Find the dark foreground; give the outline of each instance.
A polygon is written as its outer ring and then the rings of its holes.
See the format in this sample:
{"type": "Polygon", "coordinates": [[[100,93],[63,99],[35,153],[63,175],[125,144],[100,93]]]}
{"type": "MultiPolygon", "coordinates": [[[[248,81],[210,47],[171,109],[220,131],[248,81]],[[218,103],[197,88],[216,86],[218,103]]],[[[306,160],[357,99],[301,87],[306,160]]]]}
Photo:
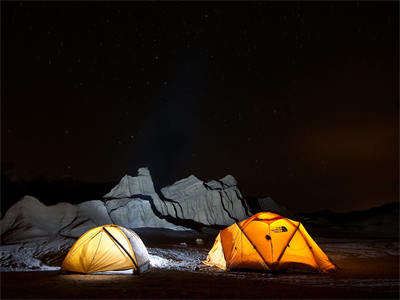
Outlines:
{"type": "Polygon", "coordinates": [[[5,272],[1,273],[2,298],[380,298],[399,299],[399,256],[387,256],[376,258],[344,258],[337,262],[347,267],[331,275],[320,274],[288,273],[274,274],[246,272],[213,272],[208,269],[185,271],[156,268],[139,276],[131,275],[89,275],[61,274],[57,271],[11,272],[5,272]]]}
{"type": "MultiPolygon", "coordinates": [[[[153,269],[141,275],[121,274],[83,275],[71,274],[62,274],[58,271],[1,272],[1,298],[162,298],[333,298],[371,298],[380,299],[384,298],[399,299],[399,239],[324,238],[317,238],[317,243],[340,268],[337,273],[329,274],[294,272],[269,273],[263,272],[224,272],[204,266],[200,262],[205,259],[215,237],[204,237],[204,244],[198,246],[194,240],[198,237],[185,234],[170,237],[166,234],[159,236],[145,232],[140,232],[148,249],[153,269]]],[[[22,253],[21,259],[28,261],[22,250],[11,248],[2,256],[7,257],[12,253],[22,253]]],[[[58,268],[63,260],[60,260],[52,266],[58,268]]]]}

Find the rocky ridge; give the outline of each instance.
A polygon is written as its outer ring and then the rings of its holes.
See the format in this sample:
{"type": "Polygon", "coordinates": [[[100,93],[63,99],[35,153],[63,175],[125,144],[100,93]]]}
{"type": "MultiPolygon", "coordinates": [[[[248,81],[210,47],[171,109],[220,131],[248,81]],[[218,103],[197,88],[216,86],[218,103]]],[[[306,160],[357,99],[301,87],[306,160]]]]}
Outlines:
{"type": "Polygon", "coordinates": [[[178,231],[185,231],[209,226],[228,226],[249,216],[249,209],[233,175],[228,175],[221,179],[205,182],[192,175],[158,191],[155,190],[151,175],[147,168],[139,168],[137,176],[125,175],[115,187],[100,200],[86,201],[76,205],[65,202],[50,206],[46,206],[37,199],[30,196],[25,196],[7,211],[0,222],[1,228],[0,232],[2,244],[9,244],[38,239],[70,238],[75,239],[91,228],[98,226],[112,223],[132,228],[163,228],[178,231]]]}

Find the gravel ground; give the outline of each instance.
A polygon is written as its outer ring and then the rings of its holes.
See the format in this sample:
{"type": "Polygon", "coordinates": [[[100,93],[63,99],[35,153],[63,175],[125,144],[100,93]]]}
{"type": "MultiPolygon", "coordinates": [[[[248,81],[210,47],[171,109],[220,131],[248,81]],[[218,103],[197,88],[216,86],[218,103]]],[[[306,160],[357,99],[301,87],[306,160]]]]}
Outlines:
{"type": "Polygon", "coordinates": [[[291,272],[274,273],[248,272],[224,272],[201,265],[201,260],[205,259],[210,246],[211,239],[204,245],[195,245],[194,243],[166,245],[157,245],[151,242],[148,248],[153,268],[140,276],[126,274],[130,272],[118,272],[96,275],[61,274],[54,265],[51,272],[48,266],[42,266],[36,271],[23,271],[1,272],[1,298],[222,298],[380,298],[399,298],[399,242],[392,240],[374,240],[320,239],[319,244],[340,268],[338,272],[331,274],[291,272]]]}

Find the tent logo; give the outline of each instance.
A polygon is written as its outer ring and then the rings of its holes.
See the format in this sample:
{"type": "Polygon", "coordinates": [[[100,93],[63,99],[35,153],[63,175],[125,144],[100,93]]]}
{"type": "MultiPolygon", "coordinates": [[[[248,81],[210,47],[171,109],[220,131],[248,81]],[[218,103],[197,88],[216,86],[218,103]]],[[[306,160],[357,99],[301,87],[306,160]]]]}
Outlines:
{"type": "Polygon", "coordinates": [[[272,231],[275,233],[287,232],[288,231],[286,227],[284,226],[277,226],[279,227],[272,228],[272,231]]]}

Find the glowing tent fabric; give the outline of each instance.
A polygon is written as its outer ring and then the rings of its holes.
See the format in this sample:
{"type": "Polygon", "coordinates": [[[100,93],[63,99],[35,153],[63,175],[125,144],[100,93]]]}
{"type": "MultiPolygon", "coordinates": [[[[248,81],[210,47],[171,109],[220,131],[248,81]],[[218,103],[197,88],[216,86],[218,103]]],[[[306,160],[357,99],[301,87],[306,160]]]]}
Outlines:
{"type": "Polygon", "coordinates": [[[318,270],[322,272],[328,272],[336,269],[335,265],[331,262],[327,256],[313,240],[300,222],[294,221],[273,213],[267,212],[261,212],[247,219],[232,225],[221,231],[217,237],[214,244],[207,257],[203,263],[211,266],[215,266],[224,270],[235,269],[276,270],[285,269],[291,267],[310,267],[318,270]]]}
{"type": "Polygon", "coordinates": [[[105,225],[91,229],[80,237],[71,248],[63,262],[61,270],[83,273],[91,273],[108,271],[125,270],[132,269],[134,273],[140,273],[148,269],[150,265],[148,253],[146,248],[139,236],[133,231],[124,227],[116,225],[105,225]]]}

